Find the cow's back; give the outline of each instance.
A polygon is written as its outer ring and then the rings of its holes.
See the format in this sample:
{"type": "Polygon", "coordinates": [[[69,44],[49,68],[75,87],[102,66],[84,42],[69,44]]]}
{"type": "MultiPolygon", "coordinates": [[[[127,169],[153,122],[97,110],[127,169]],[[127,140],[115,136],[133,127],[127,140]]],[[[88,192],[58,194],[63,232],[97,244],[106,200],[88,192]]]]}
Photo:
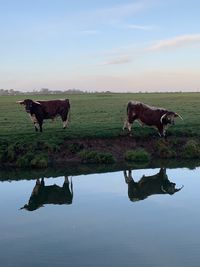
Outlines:
{"type": "Polygon", "coordinates": [[[39,101],[37,102],[41,103],[44,114],[46,118],[52,118],[58,115],[60,115],[64,112],[68,111],[70,108],[69,100],[67,99],[63,100],[55,100],[43,101],[39,101]]]}
{"type": "Polygon", "coordinates": [[[145,104],[140,102],[134,101],[130,101],[128,104],[128,109],[131,114],[135,114],[136,115],[136,119],[138,119],[143,123],[150,126],[152,125],[156,125],[161,122],[160,121],[161,116],[166,113],[166,110],[164,109],[151,106],[145,104]]]}
{"type": "Polygon", "coordinates": [[[41,205],[42,204],[71,204],[72,202],[72,195],[67,184],[67,187],[66,185],[62,187],[61,187],[57,185],[52,185],[48,186],[44,186],[41,191],[40,196],[41,205]]]}

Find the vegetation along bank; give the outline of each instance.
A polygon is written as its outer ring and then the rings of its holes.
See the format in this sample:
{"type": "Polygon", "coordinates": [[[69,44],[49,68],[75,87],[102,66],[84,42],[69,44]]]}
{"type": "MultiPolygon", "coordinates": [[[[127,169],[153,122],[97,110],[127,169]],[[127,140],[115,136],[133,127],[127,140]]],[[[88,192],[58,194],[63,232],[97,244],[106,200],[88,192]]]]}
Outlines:
{"type": "Polygon", "coordinates": [[[69,94],[55,95],[3,96],[0,97],[0,166],[7,166],[45,168],[53,164],[65,164],[69,162],[92,163],[135,162],[140,162],[151,161],[157,158],[178,158],[182,159],[195,158],[200,158],[200,93],[140,93],[131,94],[101,93],[86,94],[69,94]],[[153,106],[162,107],[176,112],[182,116],[184,121],[177,119],[176,124],[168,128],[166,140],[159,137],[155,129],[147,127],[141,127],[136,121],[132,128],[132,136],[129,136],[126,131],[122,131],[123,122],[126,117],[126,105],[129,100],[139,101],[153,106]],[[15,103],[26,98],[37,100],[64,99],[68,98],[71,104],[70,119],[69,125],[67,129],[62,129],[62,124],[59,118],[54,121],[46,120],[43,126],[43,133],[35,132],[29,117],[22,106],[15,103]]]}

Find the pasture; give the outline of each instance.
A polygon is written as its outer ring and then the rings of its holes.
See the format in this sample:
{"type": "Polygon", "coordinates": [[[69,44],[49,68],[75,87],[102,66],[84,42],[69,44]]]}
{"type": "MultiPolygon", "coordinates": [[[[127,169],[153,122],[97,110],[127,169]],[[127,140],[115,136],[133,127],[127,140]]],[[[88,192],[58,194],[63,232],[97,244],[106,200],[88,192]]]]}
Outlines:
{"type": "MultiPolygon", "coordinates": [[[[200,136],[200,93],[126,93],[122,94],[116,93],[91,93],[91,94],[47,95],[0,96],[0,140],[11,143],[16,142],[45,141],[52,142],[56,144],[62,143],[63,139],[80,138],[109,138],[126,135],[122,130],[123,121],[126,116],[126,105],[129,100],[134,100],[141,101],[147,104],[165,108],[179,113],[185,120],[176,119],[176,125],[169,127],[167,131],[168,135],[183,136],[200,136]],[[50,120],[46,120],[43,126],[43,133],[36,133],[28,115],[24,110],[24,107],[15,102],[26,98],[30,98],[34,100],[43,100],[69,98],[71,105],[70,120],[68,128],[63,131],[62,124],[60,117],[53,122],[50,120]]],[[[146,137],[152,134],[156,134],[156,130],[146,127],[142,127],[134,122],[133,132],[135,137],[146,137]]]]}

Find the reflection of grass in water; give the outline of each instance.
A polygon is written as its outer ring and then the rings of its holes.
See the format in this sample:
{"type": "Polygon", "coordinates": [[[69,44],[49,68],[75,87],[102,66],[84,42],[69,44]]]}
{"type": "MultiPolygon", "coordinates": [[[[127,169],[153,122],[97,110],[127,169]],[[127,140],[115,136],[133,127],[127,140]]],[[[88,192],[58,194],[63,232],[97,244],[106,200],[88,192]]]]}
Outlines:
{"type": "MultiPolygon", "coordinates": [[[[53,167],[42,169],[30,169],[30,167],[26,168],[20,168],[0,169],[0,181],[13,180],[23,180],[25,179],[30,180],[39,178],[43,177],[50,178],[54,178],[64,176],[74,176],[73,180],[76,179],[76,176],[89,174],[100,173],[108,173],[109,178],[109,172],[122,172],[125,170],[131,170],[155,168],[165,167],[168,168],[184,168],[195,169],[199,164],[199,159],[188,160],[169,160],[171,159],[163,160],[153,160],[153,162],[138,162],[140,163],[132,162],[127,162],[119,163],[119,162],[111,164],[86,164],[68,163],[67,166],[53,167]]],[[[123,178],[123,172],[122,176],[123,178]]]]}

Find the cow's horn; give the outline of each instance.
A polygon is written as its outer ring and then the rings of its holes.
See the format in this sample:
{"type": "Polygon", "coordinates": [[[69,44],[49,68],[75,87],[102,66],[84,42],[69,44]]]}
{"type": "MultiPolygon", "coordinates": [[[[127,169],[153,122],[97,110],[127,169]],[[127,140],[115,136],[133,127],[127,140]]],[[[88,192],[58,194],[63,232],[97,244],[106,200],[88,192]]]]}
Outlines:
{"type": "Polygon", "coordinates": [[[160,120],[161,123],[164,123],[162,121],[164,117],[165,117],[167,113],[166,113],[163,115],[162,116],[160,120]]]}
{"type": "Polygon", "coordinates": [[[39,105],[41,105],[41,103],[37,101],[35,101],[33,102],[39,105]]]}
{"type": "Polygon", "coordinates": [[[182,121],[183,120],[182,116],[181,116],[177,113],[175,113],[175,116],[179,117],[182,121]]]}
{"type": "Polygon", "coordinates": [[[19,209],[20,210],[25,209],[29,206],[26,204],[24,206],[19,209]]]}
{"type": "Polygon", "coordinates": [[[184,186],[183,184],[180,188],[176,189],[176,192],[180,191],[184,186]]]}
{"type": "Polygon", "coordinates": [[[24,101],[16,101],[16,103],[20,104],[24,104],[24,101]]]}
{"type": "Polygon", "coordinates": [[[162,187],[164,186],[161,186],[161,190],[165,193],[169,193],[162,187]]]}

